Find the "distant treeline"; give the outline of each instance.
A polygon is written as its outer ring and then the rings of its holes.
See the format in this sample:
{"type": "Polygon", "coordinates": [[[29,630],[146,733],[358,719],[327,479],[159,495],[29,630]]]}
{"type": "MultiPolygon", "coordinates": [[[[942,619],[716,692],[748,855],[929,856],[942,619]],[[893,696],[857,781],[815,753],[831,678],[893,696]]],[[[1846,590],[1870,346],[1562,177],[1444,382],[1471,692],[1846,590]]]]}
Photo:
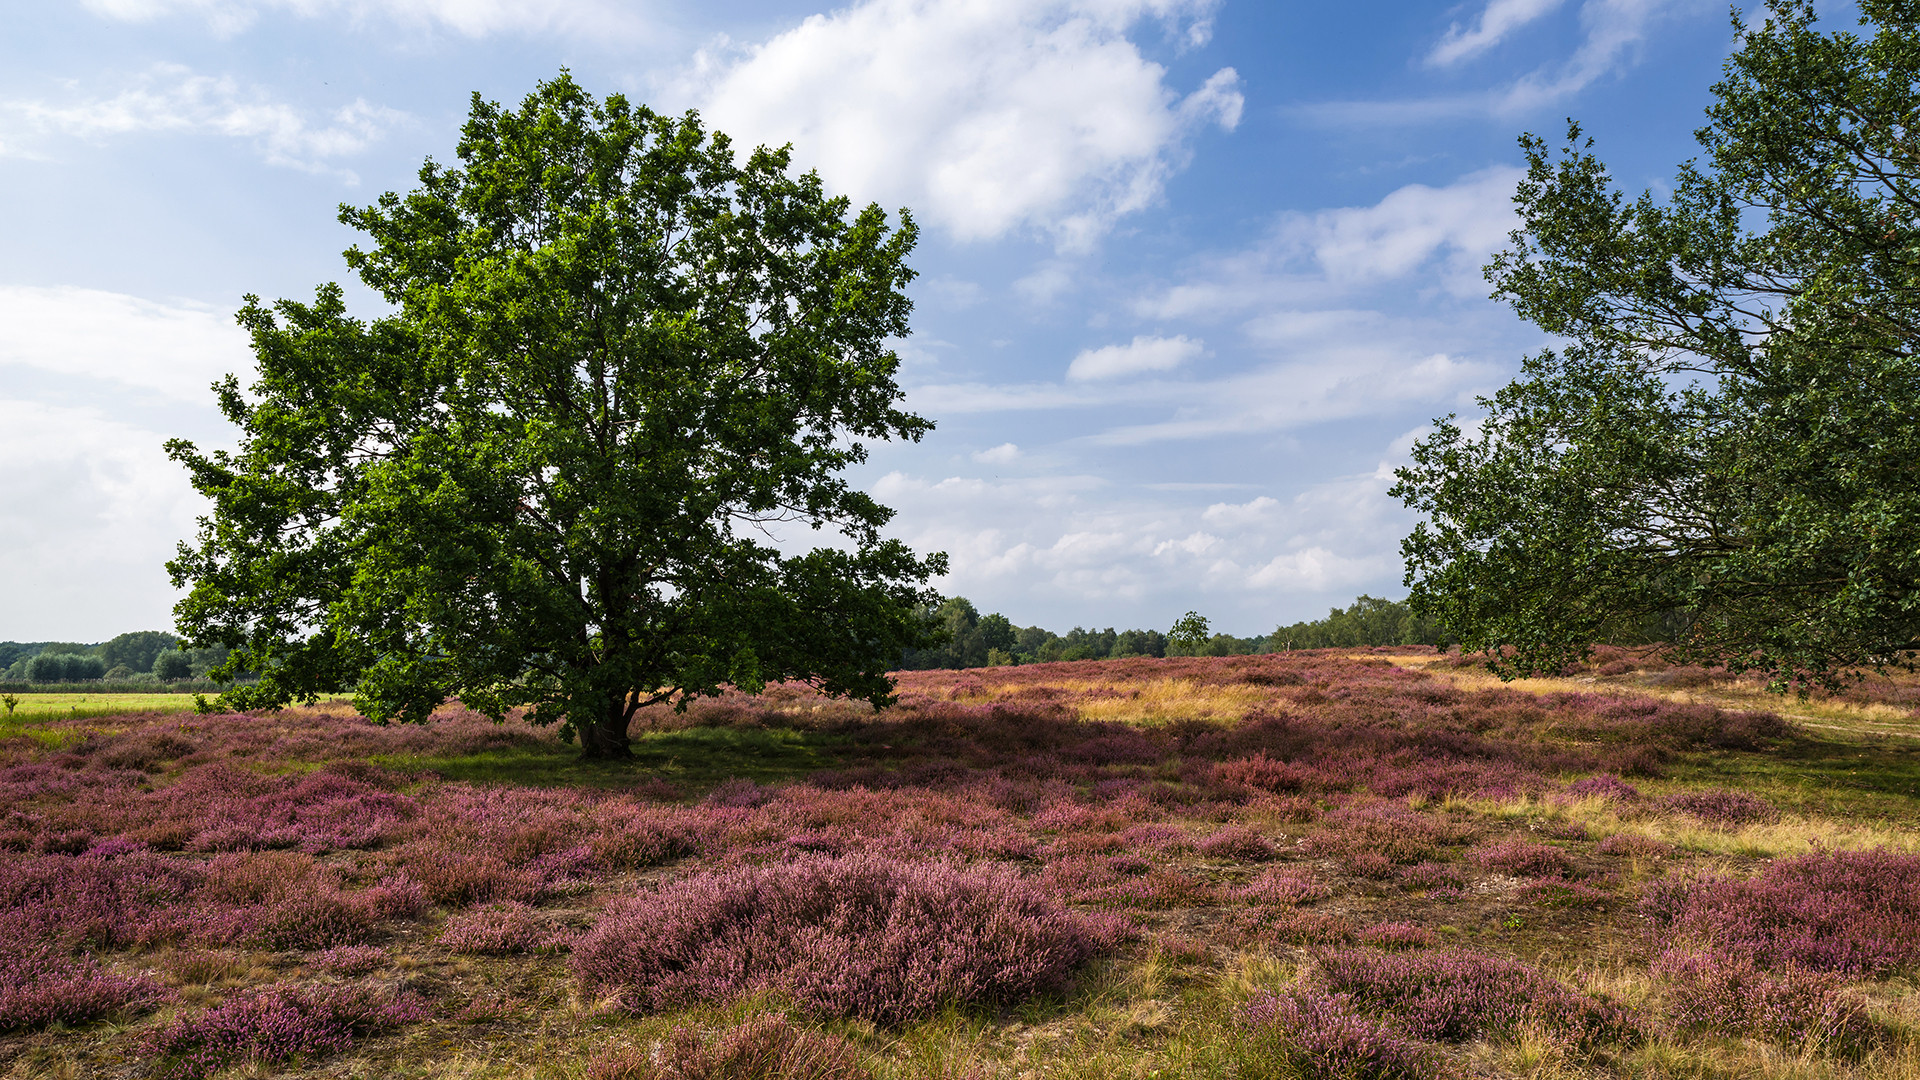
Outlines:
{"type": "Polygon", "coordinates": [[[1444,638],[1433,624],[1415,616],[1404,602],[1392,601],[1362,594],[1348,609],[1331,609],[1328,618],[1279,627],[1265,639],[1272,647],[1266,651],[1343,647],[1400,645],[1443,645],[1444,638]]]}
{"type": "Polygon", "coordinates": [[[227,658],[225,648],[181,650],[178,637],[161,631],[140,631],[122,634],[102,643],[48,642],[0,642],[0,682],[40,684],[107,682],[119,685],[157,684],[204,678],[210,668],[227,658]]]}
{"type": "MultiPolygon", "coordinates": [[[[1430,624],[1413,616],[1404,603],[1362,595],[1348,609],[1332,609],[1326,619],[1283,625],[1268,635],[1244,638],[1222,633],[1182,635],[1178,641],[1155,629],[1095,630],[1076,626],[1062,636],[1039,626],[1017,627],[1001,613],[981,614],[965,597],[951,597],[924,615],[946,632],[944,645],[905,652],[902,669],[969,668],[1046,662],[1191,655],[1224,656],[1318,648],[1442,643],[1430,624]]],[[[179,649],[176,636],[160,631],[139,631],[92,644],[65,642],[0,642],[0,682],[42,684],[97,682],[120,684],[162,683],[204,678],[208,669],[226,659],[227,649],[179,649]]]]}
{"type": "Polygon", "coordinates": [[[1269,635],[1243,638],[1220,632],[1176,642],[1166,633],[1153,629],[1091,630],[1077,626],[1063,636],[1038,626],[1018,627],[1000,613],[981,615],[966,598],[953,596],[925,616],[946,631],[947,643],[934,648],[906,651],[901,667],[905,669],[967,668],[1043,662],[1190,655],[1229,656],[1299,649],[1385,645],[1440,644],[1439,636],[1427,622],[1415,618],[1404,603],[1362,595],[1348,609],[1332,609],[1326,619],[1281,626],[1269,635]]]}

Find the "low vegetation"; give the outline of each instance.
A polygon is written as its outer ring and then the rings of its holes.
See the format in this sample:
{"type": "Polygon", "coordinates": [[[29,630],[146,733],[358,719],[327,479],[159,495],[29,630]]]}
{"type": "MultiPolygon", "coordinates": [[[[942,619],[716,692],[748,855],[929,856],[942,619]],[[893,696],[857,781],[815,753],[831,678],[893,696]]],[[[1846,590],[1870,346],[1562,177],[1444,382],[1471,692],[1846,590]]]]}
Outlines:
{"type": "Polygon", "coordinates": [[[788,685],[642,713],[631,763],[586,763],[540,730],[449,707],[432,726],[375,726],[339,704],[258,714],[59,719],[8,730],[0,750],[0,1076],[259,1077],[311,1068],[338,1077],[767,1078],[1078,1077],[1851,1077],[1920,1075],[1920,831],[1920,719],[1891,679],[1819,702],[1823,727],[1743,706],[1745,685],[1722,674],[1675,680],[1611,651],[1553,681],[1489,685],[1468,661],[1403,649],[1127,660],[902,674],[900,706],[883,712],[788,685]]]}

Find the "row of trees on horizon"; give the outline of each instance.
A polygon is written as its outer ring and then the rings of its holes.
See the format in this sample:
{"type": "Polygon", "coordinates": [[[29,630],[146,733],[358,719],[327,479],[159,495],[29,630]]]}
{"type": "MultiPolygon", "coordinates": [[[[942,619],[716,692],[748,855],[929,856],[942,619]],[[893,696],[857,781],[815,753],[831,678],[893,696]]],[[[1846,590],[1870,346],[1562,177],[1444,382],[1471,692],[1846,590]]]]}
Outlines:
{"type": "Polygon", "coordinates": [[[225,648],[181,649],[176,635],[152,630],[123,633],[103,642],[93,644],[54,641],[32,642],[0,641],[0,681],[15,684],[51,684],[93,682],[133,685],[157,685],[205,678],[210,668],[224,660],[229,653],[225,648]]]}
{"type": "MultiPolygon", "coordinates": [[[[945,630],[945,643],[930,648],[906,650],[902,669],[966,668],[1080,660],[1203,655],[1227,656],[1312,648],[1440,643],[1434,627],[1411,614],[1405,603],[1362,595],[1347,609],[1332,608],[1326,618],[1281,626],[1267,635],[1244,638],[1208,630],[1205,618],[1191,615],[1166,633],[1155,629],[1096,630],[1075,626],[1063,635],[1038,626],[1018,627],[1000,613],[981,614],[967,598],[956,596],[927,611],[927,617],[945,630]]],[[[205,678],[209,669],[227,657],[225,648],[181,649],[177,636],[161,631],[136,631],[100,643],[0,641],[0,681],[40,685],[91,682],[137,685],[205,678]]]]}
{"type": "Polygon", "coordinates": [[[1152,629],[1092,630],[1077,626],[1063,635],[1038,626],[1018,627],[1000,613],[981,614],[965,597],[950,597],[925,615],[944,630],[944,643],[930,648],[906,650],[902,669],[968,668],[1051,662],[1138,657],[1247,655],[1296,649],[1444,643],[1435,625],[1414,615],[1404,602],[1361,595],[1348,609],[1332,608],[1326,618],[1279,626],[1267,635],[1244,638],[1210,631],[1206,618],[1190,613],[1167,632],[1152,629]]]}

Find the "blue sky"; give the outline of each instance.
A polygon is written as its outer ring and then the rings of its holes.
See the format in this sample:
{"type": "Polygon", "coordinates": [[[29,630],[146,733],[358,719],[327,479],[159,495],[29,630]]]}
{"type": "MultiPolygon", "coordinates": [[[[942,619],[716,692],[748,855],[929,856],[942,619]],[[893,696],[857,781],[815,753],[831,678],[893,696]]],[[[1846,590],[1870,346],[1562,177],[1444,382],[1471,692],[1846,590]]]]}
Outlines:
{"type": "Polygon", "coordinates": [[[409,188],[425,156],[448,160],[471,93],[513,102],[564,65],[595,93],[619,91],[662,110],[696,108],[742,143],[794,142],[797,158],[855,201],[911,207],[923,227],[914,336],[900,344],[909,404],[940,425],[921,445],[882,447],[856,479],[899,512],[894,532],[920,549],[949,551],[953,572],[940,586],[1023,624],[1165,627],[1190,608],[1234,633],[1257,634],[1367,593],[1401,595],[1398,543],[1413,519],[1386,495],[1392,471],[1433,416],[1473,410],[1543,339],[1488,298],[1478,270],[1509,229],[1521,131],[1557,136],[1569,115],[1582,122],[1623,185],[1659,188],[1686,157],[1732,37],[1719,0],[1348,0],[1342,3],[1254,3],[1247,0],[866,0],[835,8],[776,0],[86,0],[11,6],[0,55],[0,462],[0,638],[96,640],[128,629],[168,627],[173,596],[161,565],[204,509],[159,446],[170,435],[230,445],[207,384],[250,363],[232,314],[244,293],[302,298],[346,274],[335,206],[409,188]]]}

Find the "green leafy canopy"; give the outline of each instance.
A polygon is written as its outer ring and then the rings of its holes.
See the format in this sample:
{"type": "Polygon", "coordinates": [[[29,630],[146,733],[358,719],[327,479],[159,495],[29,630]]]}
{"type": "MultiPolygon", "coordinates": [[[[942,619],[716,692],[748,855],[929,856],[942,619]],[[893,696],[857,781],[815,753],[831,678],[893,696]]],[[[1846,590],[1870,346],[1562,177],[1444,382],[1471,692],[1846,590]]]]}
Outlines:
{"type": "Polygon", "coordinates": [[[1920,632],[1920,127],[1920,5],[1906,0],[1862,0],[1862,33],[1825,31],[1805,0],[1778,0],[1758,28],[1743,28],[1698,138],[1707,158],[1681,167],[1669,197],[1625,197],[1574,124],[1557,156],[1536,136],[1521,139],[1530,169],[1515,196],[1523,225],[1486,271],[1499,296],[1559,342],[1525,363],[1522,377],[1489,400],[1477,431],[1449,419],[1418,444],[1393,493],[1427,517],[1403,543],[1412,604],[1470,649],[1491,649],[1506,676],[1555,669],[1600,641],[1661,640],[1677,660],[1768,671],[1777,686],[1837,683],[1848,668],[1910,663],[1920,632]]]}
{"type": "Polygon", "coordinates": [[[223,411],[243,431],[240,451],[204,453],[181,439],[167,445],[215,508],[168,566],[177,585],[192,585],[175,614],[189,640],[234,649],[215,677],[258,676],[222,696],[236,708],[273,707],[351,686],[369,717],[422,719],[450,696],[497,718],[518,705],[609,755],[625,752],[627,723],[640,706],[790,678],[885,705],[901,649],[921,643],[927,580],[945,566],[880,536],[891,513],[844,478],[874,439],[919,439],[933,424],[901,409],[891,340],[907,335],[914,223],[826,195],[814,173],[791,177],[787,149],[736,155],[725,136],[611,96],[598,102],[563,72],[512,110],[474,97],[452,169],[427,161],[414,191],[340,214],[371,241],[346,253],[350,268],[393,307],[390,316],[351,319],[338,286],[322,286],[312,303],[248,301],[238,318],[251,335],[259,377],[244,389],[232,375],[216,388],[223,411]],[[840,542],[802,555],[782,555],[766,532],[785,522],[833,531],[840,542]]]}

